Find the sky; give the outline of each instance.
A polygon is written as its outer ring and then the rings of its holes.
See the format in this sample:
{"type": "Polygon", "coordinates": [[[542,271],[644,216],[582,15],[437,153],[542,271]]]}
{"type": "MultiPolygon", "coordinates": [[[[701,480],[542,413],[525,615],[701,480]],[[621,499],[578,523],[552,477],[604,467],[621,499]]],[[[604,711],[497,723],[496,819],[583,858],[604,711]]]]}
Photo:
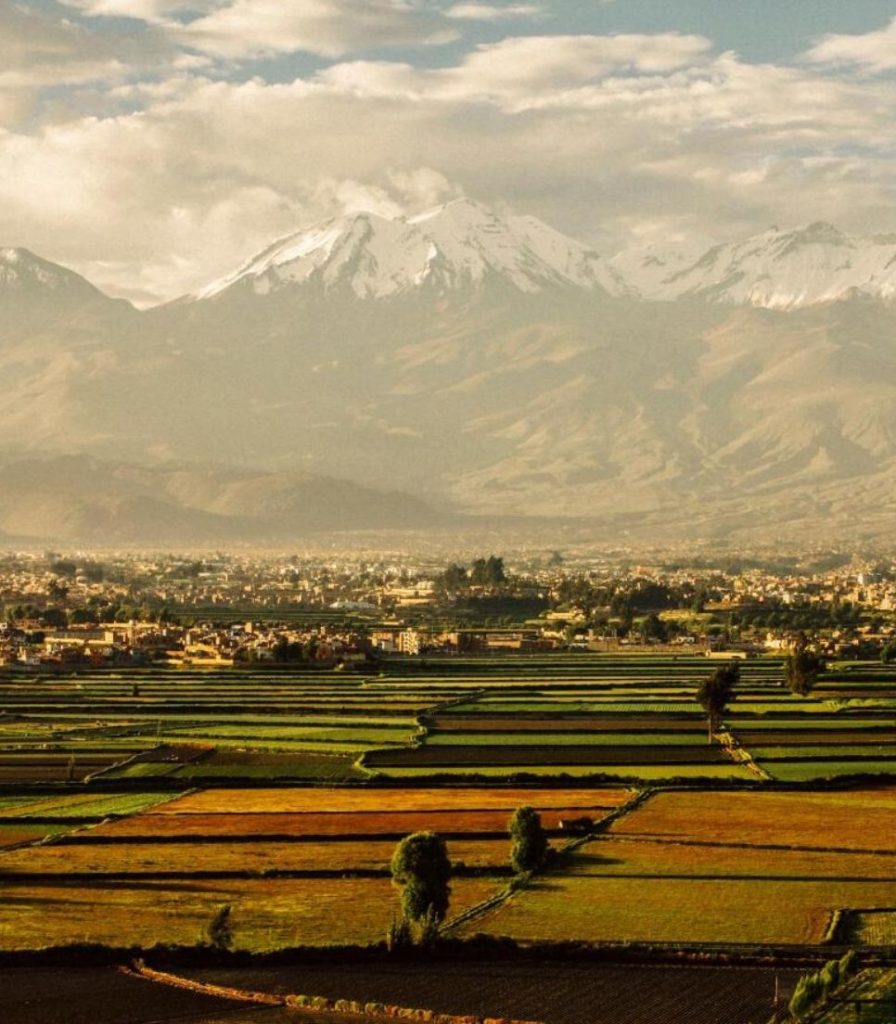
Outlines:
{"type": "Polygon", "coordinates": [[[0,0],[0,246],[21,246],[79,271],[105,290],[146,305],[193,291],[237,266],[277,237],[324,218],[365,210],[400,218],[463,194],[498,209],[536,216],[610,256],[623,247],[732,240],[766,229],[826,220],[858,233],[896,232],[896,2],[875,0],[151,0],[0,0]]]}

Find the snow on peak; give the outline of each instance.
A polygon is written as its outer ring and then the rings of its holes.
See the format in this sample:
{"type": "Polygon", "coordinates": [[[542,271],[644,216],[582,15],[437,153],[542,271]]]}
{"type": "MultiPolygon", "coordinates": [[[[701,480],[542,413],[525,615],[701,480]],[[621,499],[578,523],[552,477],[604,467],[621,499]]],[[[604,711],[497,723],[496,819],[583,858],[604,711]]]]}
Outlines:
{"type": "Polygon", "coordinates": [[[538,292],[551,285],[616,291],[622,288],[617,276],[595,252],[532,217],[501,216],[469,199],[455,199],[409,219],[388,219],[368,212],[321,222],[278,240],[232,274],[202,289],[196,298],[210,298],[237,284],[247,283],[259,295],[290,284],[313,282],[326,289],[346,287],[360,298],[381,298],[407,293],[425,286],[442,292],[481,284],[487,277],[497,277],[523,292],[538,292]]]}
{"type": "Polygon", "coordinates": [[[882,236],[869,238],[847,234],[828,223],[820,221],[787,232],[775,227],[739,242],[716,245],[703,252],[674,247],[661,255],[649,250],[626,250],[610,260],[610,264],[641,298],[671,301],[691,297],[729,304],[745,304],[774,309],[793,309],[815,304],[840,300],[858,294],[889,300],[896,297],[896,240],[882,236]]]}

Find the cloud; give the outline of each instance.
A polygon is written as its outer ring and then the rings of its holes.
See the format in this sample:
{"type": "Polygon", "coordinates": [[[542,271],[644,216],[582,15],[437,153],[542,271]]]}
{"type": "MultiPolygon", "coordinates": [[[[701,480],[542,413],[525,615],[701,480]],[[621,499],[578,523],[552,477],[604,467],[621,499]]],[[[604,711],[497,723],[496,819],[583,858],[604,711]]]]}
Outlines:
{"type": "Polygon", "coordinates": [[[852,230],[895,229],[896,129],[891,117],[896,85],[887,79],[840,78],[805,67],[750,64],[731,54],[715,54],[702,36],[662,35],[516,37],[475,47],[446,66],[422,69],[407,61],[345,61],[284,83],[222,80],[214,64],[127,79],[107,90],[95,109],[46,122],[30,131],[0,131],[0,237],[82,270],[116,293],[171,298],[224,274],[273,239],[319,218],[362,209],[411,214],[460,193],[536,215],[608,253],[636,237],[704,235],[728,238],[772,224],[831,219],[852,230]]]}
{"type": "MultiPolygon", "coordinates": [[[[581,90],[622,72],[665,73],[704,61],[711,44],[703,37],[673,34],[598,36],[589,35],[509,37],[496,43],[482,44],[462,58],[457,66],[433,70],[419,69],[407,63],[355,61],[333,65],[319,74],[316,80],[340,90],[368,96],[460,101],[498,102],[510,110],[581,100],[581,90]]],[[[626,88],[638,86],[638,78],[625,78],[626,88]]]]}
{"type": "Polygon", "coordinates": [[[896,17],[887,26],[882,29],[863,34],[830,34],[824,37],[805,54],[806,59],[815,63],[834,65],[855,65],[878,73],[896,68],[896,17]]]}
{"type": "Polygon", "coordinates": [[[4,0],[0,0],[0,37],[3,41],[3,60],[0,66],[0,124],[13,125],[33,113],[42,89],[64,86],[75,88],[95,83],[113,83],[153,70],[171,69],[181,55],[155,30],[150,29],[138,36],[118,30],[97,33],[80,23],[50,16],[43,12],[4,0]]]}
{"type": "Polygon", "coordinates": [[[539,5],[524,3],[513,3],[502,6],[484,3],[466,2],[455,4],[445,11],[445,16],[452,19],[488,22],[498,22],[504,20],[539,17],[545,13],[544,8],[539,5]]]}
{"type": "Polygon", "coordinates": [[[231,59],[303,51],[331,58],[383,47],[444,44],[457,38],[457,31],[447,28],[438,13],[414,0],[289,0],[234,0],[183,26],[178,33],[181,43],[202,51],[231,59]]]}

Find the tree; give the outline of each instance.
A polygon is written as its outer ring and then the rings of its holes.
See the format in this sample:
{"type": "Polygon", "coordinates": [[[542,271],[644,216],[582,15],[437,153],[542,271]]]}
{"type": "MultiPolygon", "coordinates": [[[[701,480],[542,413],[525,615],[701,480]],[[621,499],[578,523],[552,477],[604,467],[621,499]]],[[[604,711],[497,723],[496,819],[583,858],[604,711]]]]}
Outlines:
{"type": "Polygon", "coordinates": [[[523,806],[516,809],[508,824],[512,842],[510,858],[512,869],[518,873],[529,873],[537,870],[543,865],[548,853],[548,844],[539,813],[530,806],[523,806]]]}
{"type": "Polygon", "coordinates": [[[449,905],[451,865],[444,840],[434,832],[426,831],[411,834],[400,841],[393,854],[391,868],[393,883],[401,888],[402,911],[406,920],[418,923],[428,916],[438,923],[445,919],[449,905]]]}
{"type": "Polygon", "coordinates": [[[470,581],[474,586],[496,588],[506,582],[506,575],[504,567],[503,558],[492,555],[487,559],[479,558],[472,563],[470,581]]]}
{"type": "Polygon", "coordinates": [[[739,665],[735,660],[727,665],[719,667],[711,676],[704,678],[701,682],[697,692],[697,698],[708,717],[708,733],[710,744],[718,722],[729,704],[734,698],[734,688],[739,680],[739,665]]]}
{"type": "Polygon", "coordinates": [[[440,593],[452,595],[466,590],[469,583],[467,570],[453,562],[444,572],[437,576],[434,582],[436,590],[440,593]]]}
{"type": "Polygon", "coordinates": [[[807,648],[805,638],[800,636],[794,649],[787,658],[784,665],[785,677],[789,687],[793,693],[803,696],[807,696],[813,688],[819,674],[823,669],[823,663],[819,656],[807,648]]]}
{"type": "Polygon", "coordinates": [[[220,907],[213,916],[207,928],[207,933],[210,944],[217,950],[226,950],[231,948],[233,943],[233,934],[230,920],[231,910],[231,905],[227,904],[220,907]]]}

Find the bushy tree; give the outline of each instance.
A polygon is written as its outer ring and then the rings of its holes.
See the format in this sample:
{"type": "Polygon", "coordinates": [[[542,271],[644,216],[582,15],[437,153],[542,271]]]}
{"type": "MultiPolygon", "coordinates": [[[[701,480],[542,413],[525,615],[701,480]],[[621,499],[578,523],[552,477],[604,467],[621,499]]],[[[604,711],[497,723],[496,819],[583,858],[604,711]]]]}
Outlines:
{"type": "Polygon", "coordinates": [[[432,831],[413,833],[400,841],[393,854],[391,868],[393,883],[400,887],[403,914],[407,921],[420,922],[429,916],[438,923],[445,919],[449,906],[451,866],[444,840],[432,831]]]}
{"type": "Polygon", "coordinates": [[[785,677],[789,687],[793,693],[803,696],[807,696],[813,688],[819,674],[823,669],[823,663],[819,656],[807,648],[805,640],[801,640],[787,658],[784,665],[785,677]]]}
{"type": "Polygon", "coordinates": [[[739,665],[735,660],[727,665],[718,667],[712,675],[703,679],[698,687],[697,699],[708,716],[708,730],[710,743],[717,725],[728,705],[734,698],[734,688],[739,680],[739,665]]]}
{"type": "Polygon", "coordinates": [[[516,809],[509,823],[509,830],[512,841],[510,859],[513,870],[518,873],[526,873],[538,870],[544,863],[548,850],[547,838],[542,825],[540,815],[531,806],[523,806],[516,809]]]}

